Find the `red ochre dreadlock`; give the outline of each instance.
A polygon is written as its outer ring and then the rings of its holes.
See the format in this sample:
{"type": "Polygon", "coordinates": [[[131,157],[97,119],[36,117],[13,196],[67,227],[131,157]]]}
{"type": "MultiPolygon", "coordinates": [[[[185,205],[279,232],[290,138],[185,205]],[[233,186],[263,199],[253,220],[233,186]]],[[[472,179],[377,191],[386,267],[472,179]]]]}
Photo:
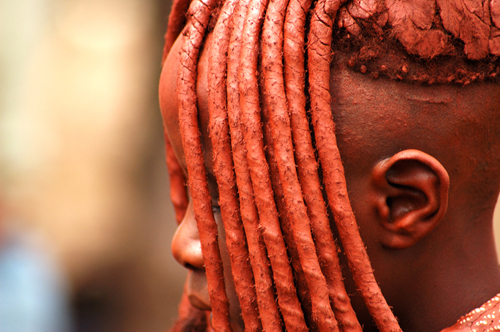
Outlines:
{"type": "MultiPolygon", "coordinates": [[[[377,284],[349,202],[343,167],[336,142],[335,127],[331,112],[330,69],[335,43],[332,38],[341,30],[354,40],[396,40],[401,50],[423,61],[437,61],[444,56],[461,57],[461,62],[489,58],[488,65],[468,65],[459,72],[436,78],[419,74],[420,66],[413,71],[405,65],[391,70],[384,64],[378,69],[367,68],[366,61],[380,59],[380,47],[358,47],[357,54],[346,63],[362,72],[381,73],[393,78],[429,83],[438,82],[457,82],[465,84],[473,80],[494,78],[500,70],[494,64],[500,52],[500,1],[492,0],[484,5],[480,0],[468,1],[478,6],[466,6],[463,0],[421,0],[406,2],[371,0],[226,0],[221,3],[215,0],[174,0],[166,38],[164,59],[181,30],[186,36],[181,53],[177,84],[181,135],[189,176],[189,187],[200,237],[213,313],[212,325],[215,331],[230,331],[228,300],[225,291],[216,224],[213,216],[198,120],[196,86],[198,57],[211,22],[215,18],[209,61],[209,134],[213,146],[214,170],[219,192],[219,201],[236,291],[247,331],[297,331],[362,331],[343,284],[342,274],[322,192],[323,185],[354,281],[379,330],[394,332],[401,330],[377,284]],[[321,181],[318,172],[320,165],[322,174],[321,181]]],[[[186,180],[165,135],[172,196],[178,223],[187,208],[186,180]]]]}

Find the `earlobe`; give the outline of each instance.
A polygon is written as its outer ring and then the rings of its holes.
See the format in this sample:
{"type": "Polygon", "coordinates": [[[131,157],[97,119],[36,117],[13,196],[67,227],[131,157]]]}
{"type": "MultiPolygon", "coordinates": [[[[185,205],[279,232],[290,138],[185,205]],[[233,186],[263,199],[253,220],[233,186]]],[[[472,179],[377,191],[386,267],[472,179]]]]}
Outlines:
{"type": "Polygon", "coordinates": [[[447,210],[449,186],[449,176],[443,165],[433,157],[419,150],[404,150],[387,159],[379,162],[372,170],[372,179],[376,198],[375,205],[379,221],[383,227],[383,231],[381,241],[384,246],[395,249],[404,249],[414,245],[433,230],[443,218],[447,210]]]}

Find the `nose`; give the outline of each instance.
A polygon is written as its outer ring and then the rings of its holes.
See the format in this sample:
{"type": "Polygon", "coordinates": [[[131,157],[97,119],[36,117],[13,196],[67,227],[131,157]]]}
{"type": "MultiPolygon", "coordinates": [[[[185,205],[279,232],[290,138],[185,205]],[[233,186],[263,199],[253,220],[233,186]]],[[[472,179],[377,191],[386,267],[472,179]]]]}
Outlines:
{"type": "Polygon", "coordinates": [[[201,248],[201,244],[194,214],[193,205],[192,201],[190,201],[183,219],[177,229],[172,242],[172,246],[171,246],[173,255],[178,262],[185,267],[192,270],[200,270],[204,268],[204,263],[201,248]]]}

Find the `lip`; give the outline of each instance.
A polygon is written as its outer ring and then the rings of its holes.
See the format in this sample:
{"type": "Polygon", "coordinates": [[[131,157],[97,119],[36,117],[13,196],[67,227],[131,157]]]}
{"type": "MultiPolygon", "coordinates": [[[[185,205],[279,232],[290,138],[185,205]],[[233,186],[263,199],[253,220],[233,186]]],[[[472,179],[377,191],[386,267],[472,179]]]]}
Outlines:
{"type": "Polygon", "coordinates": [[[209,298],[207,282],[205,271],[200,270],[188,271],[187,295],[190,302],[193,306],[201,310],[212,311],[209,298]]]}

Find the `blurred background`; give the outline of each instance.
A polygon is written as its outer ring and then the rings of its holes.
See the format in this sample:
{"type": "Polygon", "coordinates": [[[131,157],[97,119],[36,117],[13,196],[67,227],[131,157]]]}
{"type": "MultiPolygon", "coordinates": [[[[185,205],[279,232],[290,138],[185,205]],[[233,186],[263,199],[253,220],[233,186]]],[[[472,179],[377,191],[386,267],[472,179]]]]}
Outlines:
{"type": "Polygon", "coordinates": [[[3,328],[21,322],[28,326],[23,332],[137,331],[148,332],[167,331],[175,318],[185,272],[171,257],[170,244],[175,225],[169,200],[160,112],[157,103],[157,88],[164,34],[170,2],[166,0],[0,0],[0,214],[0,331],[12,332],[19,330],[3,328]],[[32,318],[20,317],[15,308],[27,308],[32,318]]]}
{"type": "Polygon", "coordinates": [[[0,0],[0,171],[2,219],[0,225],[0,307],[10,314],[0,314],[0,331],[11,332],[7,327],[20,322],[33,328],[21,331],[166,331],[176,317],[185,271],[172,258],[170,244],[175,225],[168,195],[168,178],[165,163],[161,119],[157,101],[157,88],[165,28],[170,4],[170,0],[0,0]],[[23,307],[32,312],[31,318],[19,317],[14,309],[23,307]],[[46,318],[36,316],[41,310],[46,318]],[[45,289],[33,293],[29,289],[45,289]]]}

